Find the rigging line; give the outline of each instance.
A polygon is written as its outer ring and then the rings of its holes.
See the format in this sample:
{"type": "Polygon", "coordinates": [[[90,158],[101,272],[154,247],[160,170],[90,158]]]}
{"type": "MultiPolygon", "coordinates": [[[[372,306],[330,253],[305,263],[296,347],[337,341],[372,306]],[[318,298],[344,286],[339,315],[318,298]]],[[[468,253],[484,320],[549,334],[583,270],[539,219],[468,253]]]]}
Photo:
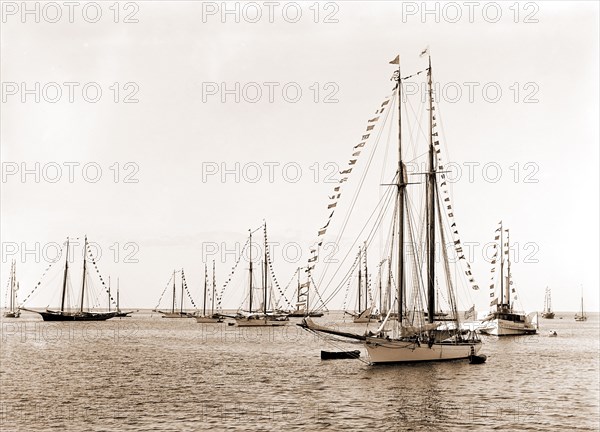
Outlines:
{"type": "MultiPolygon", "coordinates": [[[[382,206],[381,200],[371,214],[351,246],[339,265],[336,270],[333,276],[331,277],[330,282],[331,283],[337,274],[349,255],[351,251],[355,246],[358,240],[367,226],[368,226],[369,222],[373,217],[379,207],[381,207],[380,211],[380,215],[377,217],[376,222],[380,217],[382,211],[386,209],[387,205],[382,206]]],[[[326,303],[327,303],[338,293],[342,286],[344,282],[335,289],[334,293],[327,298],[326,303]]],[[[390,188],[388,191],[388,195],[387,200],[389,201],[394,194],[389,192],[394,190],[390,188]]],[[[348,276],[348,272],[342,280],[345,281],[348,276]]],[[[325,287],[327,288],[330,286],[329,284],[325,287]]],[[[385,194],[382,198],[386,198],[385,194]]]]}
{"type": "Polygon", "coordinates": [[[312,277],[311,275],[310,279],[313,283],[314,289],[316,294],[322,305],[322,307],[320,307],[316,310],[324,310],[328,312],[329,311],[323,300],[319,291],[316,286],[316,283],[312,277]]]}
{"type": "MultiPolygon", "coordinates": [[[[60,260],[57,258],[55,261],[51,262],[48,266],[44,271],[42,275],[38,280],[38,282],[34,287],[30,293],[26,296],[22,303],[23,306],[26,303],[30,297],[40,286],[45,276],[54,264],[60,260]]],[[[66,243],[65,241],[61,247],[59,251],[58,257],[61,257],[63,252],[64,246],[66,243]]]]}
{"type": "Polygon", "coordinates": [[[227,287],[241,260],[244,255],[244,251],[245,251],[247,246],[249,246],[250,239],[248,238],[245,243],[241,250],[239,255],[227,278],[223,284],[219,293],[216,297],[217,301],[217,310],[221,310],[221,305],[223,298],[224,292],[227,287]]]}
{"type": "MultiPolygon", "coordinates": [[[[287,293],[287,291],[294,280],[300,269],[300,267],[299,266],[293,274],[286,286],[283,289],[283,293],[287,293]]],[[[280,298],[277,305],[279,306],[280,301],[281,303],[281,298],[280,298]]],[[[294,294],[296,294],[296,292],[298,288],[297,287],[294,291],[294,294]]],[[[296,297],[298,296],[293,296],[296,297]]]]}
{"type": "MultiPolygon", "coordinates": [[[[339,244],[339,242],[344,233],[353,210],[363,185],[380,141],[381,136],[388,119],[389,113],[394,111],[396,97],[394,93],[391,99],[392,103],[389,109],[385,111],[384,119],[378,131],[368,159],[365,168],[362,173],[358,186],[351,200],[348,212],[347,212],[341,228],[334,243],[335,244],[339,244]]],[[[329,263],[327,263],[319,279],[319,285],[322,283],[329,269],[329,263]]]]}
{"type": "Polygon", "coordinates": [[[166,291],[169,287],[174,276],[175,275],[171,275],[161,295],[155,308],[153,309],[157,310],[160,305],[160,303],[166,291]]]}
{"type": "MultiPolygon", "coordinates": [[[[444,267],[447,279],[447,285],[448,295],[451,305],[452,309],[452,313],[456,321],[456,330],[458,333],[460,325],[459,316],[456,306],[456,300],[454,297],[452,281],[449,265],[446,247],[442,246],[442,252],[444,263],[444,267]]],[[[439,192],[436,194],[438,203],[438,220],[440,228],[440,233],[442,244],[445,244],[445,238],[443,226],[442,221],[442,215],[439,204],[439,192]]]]}
{"type": "MultiPolygon", "coordinates": [[[[331,283],[350,254],[352,249],[356,244],[362,233],[373,217],[377,210],[382,204],[381,199],[380,201],[371,214],[364,225],[359,234],[351,246],[348,250],[342,261],[338,266],[334,274],[331,278],[329,284],[325,287],[328,288],[330,283],[331,283]]],[[[341,284],[342,286],[347,277],[349,277],[348,271],[342,279],[341,284]]],[[[327,298],[327,302],[331,301],[332,296],[331,295],[327,298]]],[[[338,288],[335,293],[340,292],[338,288]]],[[[385,197],[385,194],[382,198],[382,201],[385,197]]],[[[392,189],[388,189],[388,192],[392,189]]],[[[342,289],[340,285],[339,288],[342,289]]]]}

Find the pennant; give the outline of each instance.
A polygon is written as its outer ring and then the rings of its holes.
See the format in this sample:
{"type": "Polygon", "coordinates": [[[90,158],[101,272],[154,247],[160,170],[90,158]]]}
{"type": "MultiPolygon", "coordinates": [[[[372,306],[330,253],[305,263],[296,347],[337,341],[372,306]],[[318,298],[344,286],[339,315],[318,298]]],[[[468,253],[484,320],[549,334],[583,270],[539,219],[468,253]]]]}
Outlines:
{"type": "Polygon", "coordinates": [[[449,202],[450,200],[449,196],[448,198],[447,196],[444,200],[445,202],[449,202]]]}
{"type": "Polygon", "coordinates": [[[300,288],[304,288],[309,287],[309,283],[307,282],[306,282],[302,284],[301,283],[300,288]]]}
{"type": "Polygon", "coordinates": [[[493,300],[490,304],[490,306],[493,306],[498,304],[498,300],[497,298],[493,300]]]}
{"type": "Polygon", "coordinates": [[[369,125],[368,127],[367,125],[366,131],[370,131],[374,129],[375,126],[373,125],[369,125]]]}
{"type": "Polygon", "coordinates": [[[439,145],[439,141],[434,141],[434,145],[439,145]]]}
{"type": "Polygon", "coordinates": [[[455,245],[460,244],[460,239],[455,241],[454,242],[455,245]]]}
{"type": "Polygon", "coordinates": [[[325,234],[326,233],[326,229],[322,229],[318,231],[318,236],[321,236],[325,234]]]}
{"type": "Polygon", "coordinates": [[[316,262],[317,261],[317,257],[315,254],[315,256],[308,259],[308,263],[316,262]]]}
{"type": "Polygon", "coordinates": [[[393,60],[388,63],[390,64],[399,64],[399,55],[397,55],[393,60]]]}
{"type": "Polygon", "coordinates": [[[438,136],[438,132],[435,132],[431,135],[434,136],[438,136]]]}
{"type": "Polygon", "coordinates": [[[354,165],[357,161],[357,159],[352,159],[349,161],[349,165],[354,165]]]}
{"type": "Polygon", "coordinates": [[[361,151],[359,150],[352,154],[353,157],[356,157],[360,155],[361,153],[361,151]]]}
{"type": "Polygon", "coordinates": [[[378,121],[380,117],[379,116],[372,119],[368,120],[368,122],[376,122],[378,121]]]}
{"type": "Polygon", "coordinates": [[[381,107],[382,107],[386,106],[389,102],[389,100],[385,100],[381,105],[381,107]]]}
{"type": "Polygon", "coordinates": [[[366,134],[362,136],[361,140],[367,140],[369,138],[370,134],[366,134]]]}
{"type": "Polygon", "coordinates": [[[336,186],[334,189],[335,192],[338,192],[340,190],[340,186],[336,186]]]}
{"type": "Polygon", "coordinates": [[[493,240],[499,240],[500,238],[500,236],[495,236],[495,239],[493,240]]]}
{"type": "Polygon", "coordinates": [[[423,56],[429,53],[429,46],[428,46],[420,53],[420,57],[424,57],[423,56]]]}
{"type": "Polygon", "coordinates": [[[353,147],[355,148],[353,149],[364,147],[365,143],[366,142],[362,142],[357,145],[353,147]]]}
{"type": "Polygon", "coordinates": [[[352,169],[353,168],[348,168],[350,169],[347,169],[343,171],[340,172],[340,174],[347,174],[351,173],[352,169]]]}
{"type": "Polygon", "coordinates": [[[334,208],[337,206],[337,202],[334,203],[330,204],[329,204],[327,208],[329,209],[334,208]]]}

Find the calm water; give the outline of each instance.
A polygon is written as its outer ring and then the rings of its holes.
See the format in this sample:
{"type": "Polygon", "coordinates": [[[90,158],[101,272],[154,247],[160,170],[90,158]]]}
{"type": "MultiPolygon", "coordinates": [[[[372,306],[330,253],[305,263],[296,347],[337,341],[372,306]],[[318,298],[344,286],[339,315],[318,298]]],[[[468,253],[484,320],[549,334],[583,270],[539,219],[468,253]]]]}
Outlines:
{"type": "MultiPolygon", "coordinates": [[[[97,323],[44,323],[36,314],[25,313],[19,320],[2,320],[2,347],[0,355],[0,431],[101,431],[292,430],[373,430],[400,431],[527,430],[532,431],[599,430],[599,321],[596,313],[585,323],[575,323],[572,313],[562,315],[565,319],[540,320],[540,336],[513,338],[485,338],[482,352],[489,356],[485,365],[470,365],[465,361],[416,365],[370,366],[358,360],[320,361],[320,349],[340,349],[295,327],[242,329],[228,325],[197,324],[193,319],[163,319],[147,312],[130,318],[97,323]],[[546,336],[551,328],[559,333],[557,339],[546,336]]],[[[322,324],[336,318],[332,315],[317,319],[322,324]]],[[[361,345],[348,345],[342,348],[362,349],[361,345]]]]}

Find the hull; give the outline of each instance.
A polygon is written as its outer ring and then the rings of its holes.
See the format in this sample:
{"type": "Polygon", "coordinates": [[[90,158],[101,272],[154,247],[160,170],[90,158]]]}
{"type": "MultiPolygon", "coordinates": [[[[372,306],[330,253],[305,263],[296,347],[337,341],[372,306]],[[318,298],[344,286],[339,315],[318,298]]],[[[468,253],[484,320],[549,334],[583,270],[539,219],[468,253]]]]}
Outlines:
{"type": "Polygon", "coordinates": [[[197,323],[223,323],[224,321],[223,319],[219,317],[205,316],[196,316],[195,318],[197,323]]]}
{"type": "Polygon", "coordinates": [[[554,319],[555,315],[553,312],[545,312],[541,314],[542,318],[549,319],[554,319]]]}
{"type": "Polygon", "coordinates": [[[164,312],[158,311],[163,315],[162,318],[192,318],[193,316],[192,314],[183,312],[174,312],[176,313],[168,312],[164,312]]]}
{"type": "Polygon", "coordinates": [[[587,320],[587,317],[585,316],[575,316],[575,321],[582,322],[587,320]]]}
{"type": "Polygon", "coordinates": [[[290,321],[286,319],[284,320],[280,319],[260,318],[236,318],[236,324],[240,327],[254,327],[277,326],[285,326],[290,321]]]}
{"type": "Polygon", "coordinates": [[[483,326],[478,329],[480,333],[495,336],[507,336],[530,335],[537,333],[537,329],[531,324],[525,323],[518,323],[511,321],[499,319],[495,319],[486,322],[483,326]]]}
{"type": "Polygon", "coordinates": [[[117,312],[115,313],[115,317],[120,317],[118,318],[125,317],[130,317],[130,314],[134,313],[132,312],[134,311],[131,311],[127,312],[117,312]]]}
{"type": "Polygon", "coordinates": [[[310,312],[307,314],[303,311],[295,311],[288,314],[288,317],[306,317],[304,316],[313,317],[322,317],[324,314],[321,312],[310,312]]]}
{"type": "Polygon", "coordinates": [[[41,315],[44,321],[104,321],[114,317],[117,314],[112,312],[108,313],[65,313],[50,311],[44,312],[36,312],[41,315]]]}
{"type": "Polygon", "coordinates": [[[442,361],[468,359],[473,353],[477,354],[482,345],[481,341],[465,342],[453,343],[455,342],[444,342],[434,343],[430,345],[426,343],[421,344],[407,340],[388,340],[384,338],[372,337],[367,337],[365,344],[367,351],[372,363],[378,364],[387,363],[400,363],[423,362],[442,361]]]}
{"type": "Polygon", "coordinates": [[[19,318],[20,316],[20,312],[18,311],[14,311],[16,312],[8,312],[4,313],[4,317],[7,318],[19,318]]]}

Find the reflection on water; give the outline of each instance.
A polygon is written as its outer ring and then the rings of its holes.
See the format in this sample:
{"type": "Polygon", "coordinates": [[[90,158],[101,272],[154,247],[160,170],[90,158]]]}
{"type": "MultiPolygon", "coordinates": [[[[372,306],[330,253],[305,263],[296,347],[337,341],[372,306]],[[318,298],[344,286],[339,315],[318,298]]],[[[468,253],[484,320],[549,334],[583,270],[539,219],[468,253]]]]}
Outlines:
{"type": "MultiPolygon", "coordinates": [[[[598,340],[598,316],[592,315],[586,323],[577,323],[569,319],[541,320],[540,335],[517,338],[485,338],[482,353],[489,355],[487,364],[470,366],[467,361],[404,365],[372,366],[357,360],[320,361],[319,349],[362,349],[361,345],[346,345],[323,341],[293,325],[276,328],[239,328],[222,324],[198,324],[192,319],[161,319],[155,314],[137,314],[132,318],[96,323],[44,323],[34,314],[25,313],[19,320],[3,319],[0,378],[1,398],[0,429],[8,431],[103,431],[266,430],[336,430],[449,431],[480,430],[597,430],[599,389],[598,340]],[[547,337],[548,329],[557,330],[558,338],[547,337]]],[[[342,318],[333,314],[316,320],[322,323],[342,318]]],[[[347,324],[346,328],[364,331],[364,325],[347,324]]]]}

